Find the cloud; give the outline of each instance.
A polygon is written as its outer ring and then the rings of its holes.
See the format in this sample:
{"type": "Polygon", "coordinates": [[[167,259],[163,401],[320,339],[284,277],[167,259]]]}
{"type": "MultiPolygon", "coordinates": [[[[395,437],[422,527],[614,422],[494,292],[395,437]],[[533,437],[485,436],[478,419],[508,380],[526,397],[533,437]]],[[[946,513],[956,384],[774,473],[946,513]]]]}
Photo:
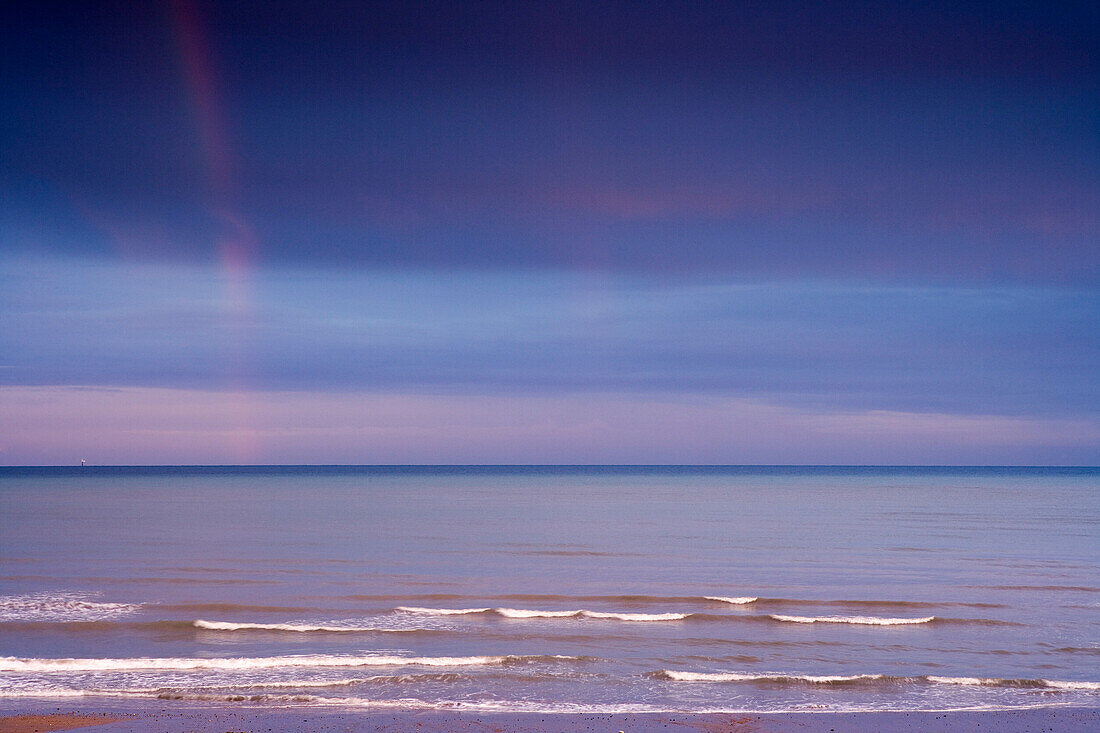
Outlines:
{"type": "Polygon", "coordinates": [[[246,392],[133,388],[120,390],[56,387],[0,387],[0,434],[4,435],[2,460],[9,465],[77,463],[82,457],[99,464],[340,463],[821,463],[883,464],[960,463],[964,464],[1095,463],[1100,456],[1100,424],[1095,419],[1055,420],[998,416],[870,411],[833,412],[789,408],[763,401],[678,394],[625,394],[596,392],[554,397],[537,394],[448,396],[408,393],[246,392]]]}
{"type": "Polygon", "coordinates": [[[1025,287],[984,288],[887,286],[853,282],[803,281],[747,282],[714,277],[677,280],[520,271],[468,272],[380,270],[266,269],[243,274],[206,267],[175,267],[40,259],[2,264],[0,346],[11,368],[0,370],[0,384],[87,384],[170,388],[478,393],[609,391],[703,393],[765,399],[785,404],[915,412],[1079,416],[1100,410],[1094,376],[1100,365],[1100,350],[1093,335],[1100,328],[1098,296],[1085,290],[1025,287]]]}
{"type": "Polygon", "coordinates": [[[324,263],[353,267],[525,267],[641,273],[900,278],[965,282],[1096,283],[1100,273],[1096,71],[1095,17],[1077,7],[945,6],[881,8],[835,1],[814,9],[723,5],[717,9],[545,6],[505,13],[443,4],[428,12],[402,4],[271,9],[250,3],[205,8],[206,24],[173,38],[168,14],[140,4],[91,12],[79,24],[51,7],[21,9],[5,27],[0,122],[10,145],[0,175],[0,249],[205,263],[231,256],[277,266],[324,263]],[[173,49],[184,49],[184,74],[173,49]]]}

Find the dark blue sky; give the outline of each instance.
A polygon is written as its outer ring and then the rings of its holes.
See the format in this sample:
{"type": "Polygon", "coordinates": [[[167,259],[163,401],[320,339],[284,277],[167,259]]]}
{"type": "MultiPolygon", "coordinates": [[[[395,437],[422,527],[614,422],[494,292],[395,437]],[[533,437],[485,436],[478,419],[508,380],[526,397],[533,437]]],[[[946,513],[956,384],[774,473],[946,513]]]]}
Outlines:
{"type": "Polygon", "coordinates": [[[219,242],[248,230],[248,249],[261,262],[490,267],[526,266],[759,273],[1096,282],[1100,225],[1099,15],[1094,3],[816,3],[713,4],[637,3],[182,3],[25,4],[7,10],[3,63],[4,215],[10,246],[87,254],[203,260],[218,257],[219,242]]]}
{"type": "MultiPolygon", "coordinates": [[[[770,452],[690,440],[661,460],[874,460],[875,450],[907,461],[1096,462],[1100,399],[1100,10],[1095,3],[487,3],[154,3],[8,4],[0,21],[0,392],[23,407],[6,432],[41,430],[35,440],[0,445],[2,463],[69,460],[49,402],[71,388],[131,389],[162,437],[129,454],[121,432],[97,450],[127,461],[222,460],[215,428],[196,426],[192,453],[172,453],[165,435],[187,394],[244,394],[265,405],[294,394],[401,395],[416,402],[424,451],[398,454],[402,460],[544,460],[539,446],[592,421],[583,395],[639,405],[649,432],[600,431],[609,459],[645,462],[661,436],[660,395],[699,401],[745,400],[782,435],[773,407],[843,427],[803,452],[794,438],[770,452]],[[489,417],[447,400],[479,395],[503,399],[545,432],[510,445],[506,434],[466,451],[461,437],[433,437],[428,427],[442,412],[482,424],[489,417]],[[989,449],[990,420],[1017,420],[1005,439],[989,449]],[[885,414],[894,433],[869,440],[868,415],[885,414]],[[913,443],[912,429],[932,435],[950,421],[949,442],[913,443]],[[552,421],[532,405],[558,400],[552,421]]],[[[305,449],[294,460],[369,461],[388,456],[345,424],[337,453],[305,449]]],[[[253,411],[217,429],[260,435],[228,460],[266,457],[262,435],[289,427],[253,411]]],[[[567,440],[552,455],[565,461],[582,453],[567,440]]]]}

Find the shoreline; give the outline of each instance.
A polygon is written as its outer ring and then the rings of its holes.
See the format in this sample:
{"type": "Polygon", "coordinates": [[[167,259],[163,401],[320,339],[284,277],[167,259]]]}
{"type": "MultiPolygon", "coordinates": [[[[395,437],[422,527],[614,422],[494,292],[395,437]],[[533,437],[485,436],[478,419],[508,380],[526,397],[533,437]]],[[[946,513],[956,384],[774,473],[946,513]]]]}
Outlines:
{"type": "Polygon", "coordinates": [[[919,712],[915,711],[863,712],[710,713],[690,714],[664,713],[605,714],[583,713],[487,713],[438,711],[336,712],[288,708],[270,709],[216,707],[197,709],[109,709],[92,711],[68,708],[0,710],[0,733],[29,733],[89,728],[102,733],[136,733],[154,730],[169,733],[295,733],[299,731],[397,733],[414,730],[418,733],[455,733],[461,731],[492,731],[496,733],[667,733],[671,731],[710,733],[741,731],[760,733],[822,733],[904,732],[955,733],[983,729],[1006,733],[1037,733],[1041,731],[1084,733],[1100,729],[1100,708],[1053,707],[1012,710],[919,712]]]}

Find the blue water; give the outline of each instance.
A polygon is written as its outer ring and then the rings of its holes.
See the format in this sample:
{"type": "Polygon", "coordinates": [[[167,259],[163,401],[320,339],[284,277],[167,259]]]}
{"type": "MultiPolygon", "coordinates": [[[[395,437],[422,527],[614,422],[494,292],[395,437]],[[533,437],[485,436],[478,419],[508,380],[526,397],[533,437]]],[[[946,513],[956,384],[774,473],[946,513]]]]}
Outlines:
{"type": "Polygon", "coordinates": [[[1069,468],[597,467],[0,468],[0,699],[160,706],[210,704],[528,710],[904,710],[1100,704],[1100,470],[1069,468]]]}

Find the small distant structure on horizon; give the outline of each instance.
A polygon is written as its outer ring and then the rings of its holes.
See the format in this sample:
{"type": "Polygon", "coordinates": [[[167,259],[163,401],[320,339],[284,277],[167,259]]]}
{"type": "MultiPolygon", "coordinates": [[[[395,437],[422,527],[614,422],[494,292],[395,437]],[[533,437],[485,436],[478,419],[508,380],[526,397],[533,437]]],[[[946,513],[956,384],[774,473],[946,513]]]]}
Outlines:
{"type": "Polygon", "coordinates": [[[80,464],[82,468],[85,467],[86,463],[86,459],[83,459],[82,457],[80,464]]]}

